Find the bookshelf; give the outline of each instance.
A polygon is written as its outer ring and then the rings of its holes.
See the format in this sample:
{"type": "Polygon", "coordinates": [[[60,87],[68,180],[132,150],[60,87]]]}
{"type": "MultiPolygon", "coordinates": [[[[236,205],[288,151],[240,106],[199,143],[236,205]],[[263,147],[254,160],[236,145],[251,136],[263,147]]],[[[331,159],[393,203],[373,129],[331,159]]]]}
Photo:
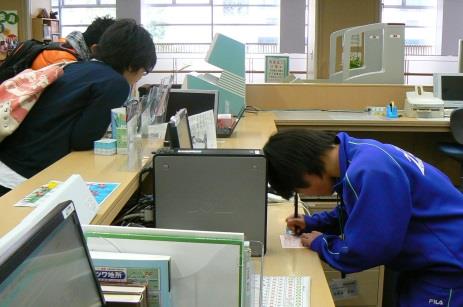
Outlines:
{"type": "Polygon", "coordinates": [[[39,18],[32,18],[32,38],[41,41],[59,41],[61,36],[59,24],[59,19],[39,18]]]}

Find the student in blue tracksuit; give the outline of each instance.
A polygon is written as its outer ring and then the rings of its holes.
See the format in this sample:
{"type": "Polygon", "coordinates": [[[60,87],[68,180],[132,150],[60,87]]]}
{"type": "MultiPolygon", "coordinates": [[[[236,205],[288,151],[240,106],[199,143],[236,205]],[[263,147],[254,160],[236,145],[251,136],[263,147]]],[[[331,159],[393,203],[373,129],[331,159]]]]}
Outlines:
{"type": "Polygon", "coordinates": [[[295,130],[278,133],[272,136],[263,149],[267,158],[269,183],[282,197],[289,198],[295,192],[307,195],[329,195],[336,191],[341,197],[341,204],[331,212],[287,218],[287,225],[294,230],[303,228],[302,243],[318,253],[323,260],[343,273],[357,272],[380,265],[400,272],[397,299],[399,306],[463,306],[463,195],[453,186],[448,177],[434,167],[398,147],[369,139],[356,139],[345,133],[335,134],[317,131],[295,130]]]}

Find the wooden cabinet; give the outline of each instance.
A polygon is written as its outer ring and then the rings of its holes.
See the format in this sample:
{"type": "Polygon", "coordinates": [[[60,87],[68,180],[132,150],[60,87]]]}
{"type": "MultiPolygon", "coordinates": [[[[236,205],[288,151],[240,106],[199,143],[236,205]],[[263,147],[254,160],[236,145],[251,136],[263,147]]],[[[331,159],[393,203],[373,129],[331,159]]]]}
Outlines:
{"type": "Polygon", "coordinates": [[[60,31],[59,20],[55,19],[43,18],[32,18],[32,38],[41,41],[57,41],[60,39],[61,35],[60,31]]]}
{"type": "MultiPolygon", "coordinates": [[[[357,284],[358,294],[350,298],[340,299],[337,300],[335,295],[333,295],[336,306],[350,307],[382,307],[383,282],[384,268],[382,267],[376,267],[357,273],[351,274],[347,274],[346,277],[355,280],[357,284]]],[[[336,206],[334,203],[327,201],[320,201],[318,202],[310,202],[310,210],[311,214],[323,211],[331,211],[336,206]]],[[[322,263],[324,272],[328,283],[341,278],[341,273],[323,262],[322,263]]]]}

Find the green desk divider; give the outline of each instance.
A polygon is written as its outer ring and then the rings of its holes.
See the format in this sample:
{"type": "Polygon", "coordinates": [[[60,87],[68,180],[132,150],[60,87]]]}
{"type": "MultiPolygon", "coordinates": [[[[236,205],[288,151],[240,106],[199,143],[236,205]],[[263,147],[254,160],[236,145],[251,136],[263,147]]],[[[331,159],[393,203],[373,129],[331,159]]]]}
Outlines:
{"type": "Polygon", "coordinates": [[[205,59],[207,62],[224,70],[232,73],[238,76],[245,77],[245,45],[242,43],[224,35],[219,33],[215,33],[214,37],[205,59]]]}
{"type": "Polygon", "coordinates": [[[227,306],[248,306],[244,302],[246,267],[244,254],[244,235],[239,233],[227,233],[146,228],[87,225],[83,227],[89,251],[98,251],[163,255],[171,257],[171,286],[172,306],[187,306],[208,307],[223,306],[225,301],[227,306]]]}
{"type": "Polygon", "coordinates": [[[207,55],[205,59],[208,63],[224,70],[219,77],[209,74],[187,74],[184,81],[185,87],[189,89],[219,90],[219,114],[230,113],[237,116],[246,105],[245,98],[245,89],[246,85],[245,72],[245,44],[230,38],[220,33],[216,33],[208,51],[207,55]]]}

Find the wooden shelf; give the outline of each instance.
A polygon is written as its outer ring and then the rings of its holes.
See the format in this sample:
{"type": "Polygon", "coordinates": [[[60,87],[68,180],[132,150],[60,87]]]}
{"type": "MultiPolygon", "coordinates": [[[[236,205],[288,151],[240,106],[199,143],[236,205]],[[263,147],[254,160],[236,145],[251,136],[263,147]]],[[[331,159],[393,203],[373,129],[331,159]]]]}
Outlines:
{"type": "Polygon", "coordinates": [[[41,41],[59,41],[60,37],[61,37],[59,19],[39,18],[32,18],[32,38],[41,41]]]}

